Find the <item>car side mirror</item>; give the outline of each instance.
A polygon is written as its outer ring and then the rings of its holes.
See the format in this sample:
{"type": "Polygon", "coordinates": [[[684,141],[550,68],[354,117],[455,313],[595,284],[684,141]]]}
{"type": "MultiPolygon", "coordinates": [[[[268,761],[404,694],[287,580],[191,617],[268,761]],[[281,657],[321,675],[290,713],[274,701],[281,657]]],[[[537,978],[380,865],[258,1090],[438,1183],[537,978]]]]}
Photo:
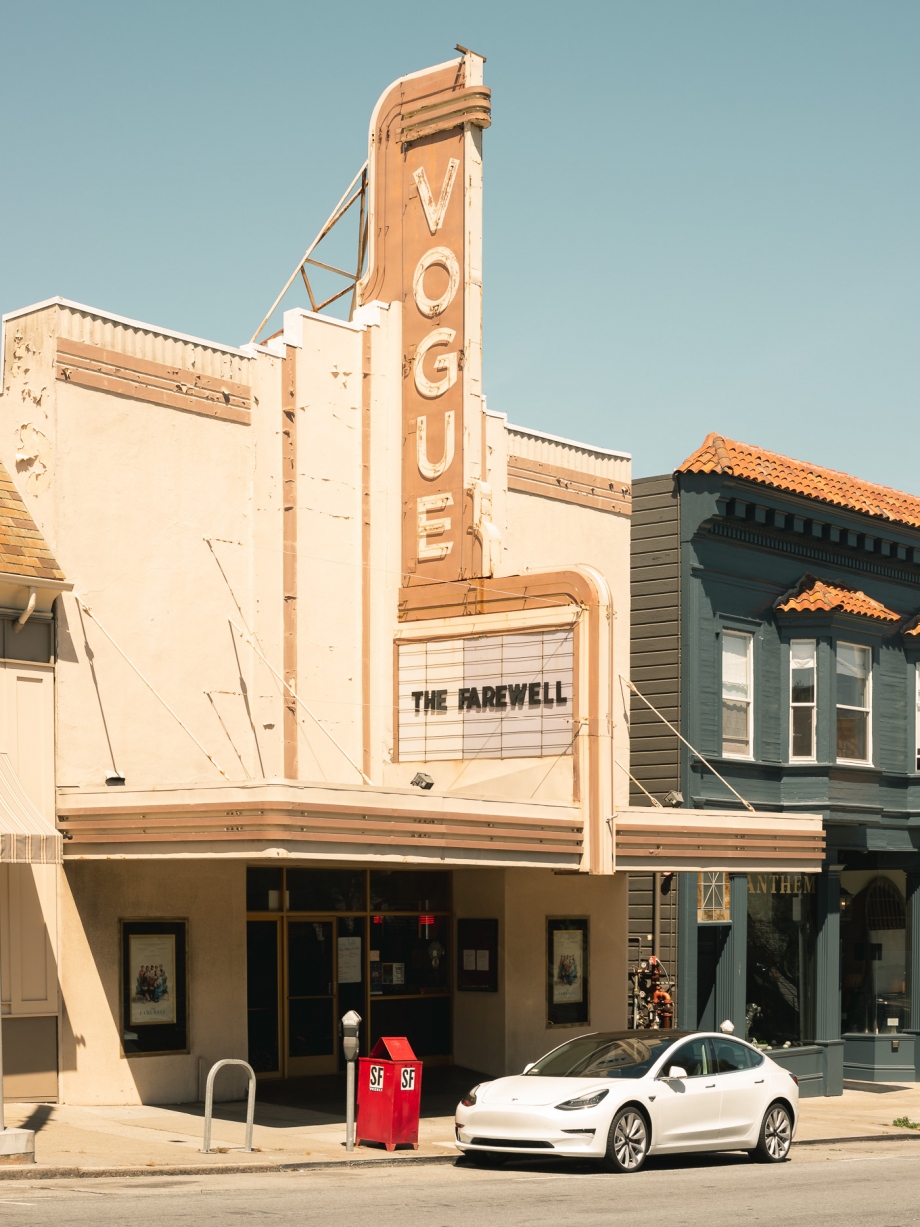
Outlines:
{"type": "Polygon", "coordinates": [[[529,1063],[523,1068],[525,1069],[521,1072],[525,1075],[534,1067],[535,1063],[529,1063]]]}
{"type": "Polygon", "coordinates": [[[666,1077],[667,1080],[675,1080],[686,1079],[688,1076],[685,1069],[676,1065],[672,1065],[666,1077]]]}

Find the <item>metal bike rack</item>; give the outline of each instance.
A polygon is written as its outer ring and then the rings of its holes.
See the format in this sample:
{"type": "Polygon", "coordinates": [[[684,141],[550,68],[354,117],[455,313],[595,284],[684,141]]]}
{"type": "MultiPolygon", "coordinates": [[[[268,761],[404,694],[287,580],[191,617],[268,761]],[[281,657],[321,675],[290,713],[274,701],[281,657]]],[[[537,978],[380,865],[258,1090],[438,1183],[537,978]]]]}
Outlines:
{"type": "Polygon", "coordinates": [[[252,1144],[256,1083],[256,1076],[251,1066],[245,1061],[238,1059],[224,1059],[214,1064],[209,1072],[206,1085],[204,1138],[201,1153],[214,1153],[211,1149],[211,1131],[213,1104],[213,1088],[216,1074],[222,1067],[232,1065],[241,1066],[247,1070],[249,1081],[246,1132],[246,1142],[243,1151],[252,1152],[252,1144]]]}

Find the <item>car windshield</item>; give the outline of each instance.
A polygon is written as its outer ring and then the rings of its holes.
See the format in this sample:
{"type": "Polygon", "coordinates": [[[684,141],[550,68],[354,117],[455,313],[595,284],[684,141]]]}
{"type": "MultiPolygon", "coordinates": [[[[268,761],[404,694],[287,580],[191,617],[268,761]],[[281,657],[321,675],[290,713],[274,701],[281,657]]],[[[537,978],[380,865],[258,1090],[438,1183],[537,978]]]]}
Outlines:
{"type": "Polygon", "coordinates": [[[637,1078],[643,1077],[668,1047],[682,1037],[683,1033],[650,1032],[642,1036],[593,1035],[574,1039],[538,1060],[528,1072],[528,1076],[637,1078]]]}

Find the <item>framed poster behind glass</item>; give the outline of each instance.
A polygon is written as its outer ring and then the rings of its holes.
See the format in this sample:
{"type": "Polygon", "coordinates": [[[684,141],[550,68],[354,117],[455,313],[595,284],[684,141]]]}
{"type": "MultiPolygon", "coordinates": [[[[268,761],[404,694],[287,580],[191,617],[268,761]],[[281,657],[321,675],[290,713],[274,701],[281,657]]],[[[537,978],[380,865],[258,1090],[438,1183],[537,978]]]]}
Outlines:
{"type": "Polygon", "coordinates": [[[188,1047],[187,921],[183,920],[121,921],[122,949],[122,1045],[125,1056],[186,1052],[188,1047]]]}
{"type": "Polygon", "coordinates": [[[549,1026],[579,1025],[589,1022],[588,929],[588,918],[547,918],[547,1020],[549,1026]]]}

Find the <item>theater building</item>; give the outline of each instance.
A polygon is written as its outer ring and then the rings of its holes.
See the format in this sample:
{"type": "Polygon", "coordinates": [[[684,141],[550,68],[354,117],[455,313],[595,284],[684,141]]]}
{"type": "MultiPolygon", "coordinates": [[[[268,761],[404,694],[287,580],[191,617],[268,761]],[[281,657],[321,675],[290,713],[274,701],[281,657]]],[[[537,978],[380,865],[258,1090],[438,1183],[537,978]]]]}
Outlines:
{"type": "Polygon", "coordinates": [[[619,867],[724,868],[726,839],[748,868],[812,871],[820,836],[815,819],[759,815],[742,832],[733,812],[709,814],[703,830],[628,808],[629,571],[631,480],[629,456],[517,426],[485,406],[481,384],[482,145],[491,110],[480,57],[469,53],[398,81],[383,94],[370,123],[369,159],[329,222],[358,221],[358,255],[347,319],[331,316],[314,280],[330,263],[309,251],[297,271],[311,306],[284,309],[280,331],[235,348],[55,298],[4,317],[0,455],[58,568],[53,615],[56,726],[45,734],[64,849],[56,903],[58,1096],[76,1104],[198,1100],[212,1061],[248,1058],[263,1079],[331,1072],[340,1067],[337,1018],[352,1007],[363,1016],[362,1049],[383,1034],[405,1034],[426,1062],[452,1062],[496,1075],[516,1068],[577,1031],[623,1026],[627,1019],[627,876],[619,867]]]}
{"type": "MultiPolygon", "coordinates": [[[[844,1080],[904,1082],[918,1079],[920,1011],[920,834],[920,640],[920,498],[713,434],[672,474],[637,481],[633,497],[633,682],[687,739],[682,745],[634,695],[632,772],[659,801],[672,789],[694,813],[746,803],[786,814],[819,813],[826,829],[827,853],[819,876],[736,869],[714,884],[683,873],[663,912],[664,943],[677,955],[681,1025],[710,1025],[728,1009],[737,1028],[798,1074],[803,1094],[839,1094],[844,1080]]],[[[633,881],[630,932],[641,939],[652,882],[647,876],[633,881]]]]}

